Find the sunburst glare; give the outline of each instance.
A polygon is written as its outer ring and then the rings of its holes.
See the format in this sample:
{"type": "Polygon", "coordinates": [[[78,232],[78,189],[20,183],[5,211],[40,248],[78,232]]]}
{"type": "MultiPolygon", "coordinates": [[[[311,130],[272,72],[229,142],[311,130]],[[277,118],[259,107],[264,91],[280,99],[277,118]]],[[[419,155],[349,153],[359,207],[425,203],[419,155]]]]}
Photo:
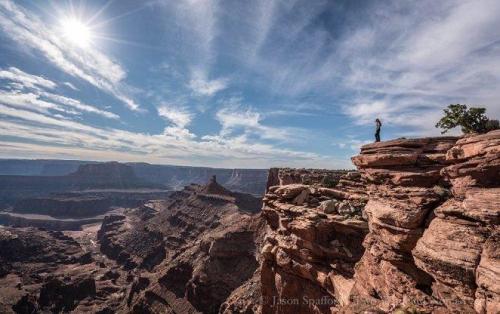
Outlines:
{"type": "Polygon", "coordinates": [[[80,20],[74,17],[70,17],[62,20],[61,25],[62,33],[65,39],[71,43],[82,48],[88,47],[91,43],[93,35],[90,27],[80,20]]]}

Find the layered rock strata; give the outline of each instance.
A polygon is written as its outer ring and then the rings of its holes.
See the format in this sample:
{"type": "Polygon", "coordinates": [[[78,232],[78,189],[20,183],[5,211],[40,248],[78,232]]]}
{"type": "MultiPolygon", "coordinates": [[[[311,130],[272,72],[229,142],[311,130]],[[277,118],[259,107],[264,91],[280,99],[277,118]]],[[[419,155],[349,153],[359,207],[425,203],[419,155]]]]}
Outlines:
{"type": "Polygon", "coordinates": [[[118,262],[124,269],[132,271],[138,281],[129,291],[124,309],[136,313],[156,313],[160,312],[175,313],[218,313],[222,303],[226,302],[222,310],[229,314],[236,309],[257,309],[261,307],[252,294],[260,285],[260,281],[252,280],[259,265],[260,244],[265,226],[262,219],[258,213],[262,205],[260,200],[249,195],[230,191],[219,185],[214,176],[208,184],[202,186],[194,184],[172,194],[168,199],[152,201],[133,213],[128,212],[124,215],[109,216],[104,221],[98,236],[102,251],[109,257],[118,262]]]}
{"type": "Polygon", "coordinates": [[[499,305],[500,262],[498,258],[498,232],[500,209],[500,181],[500,131],[495,131],[482,135],[472,135],[459,139],[447,137],[391,141],[367,145],[362,148],[361,154],[352,159],[368,183],[369,202],[365,208],[371,230],[364,242],[366,249],[364,256],[356,267],[355,282],[348,309],[354,312],[369,308],[374,308],[387,312],[398,309],[415,310],[423,312],[466,313],[497,313],[499,305]]]}
{"type": "Polygon", "coordinates": [[[119,273],[112,271],[104,264],[100,266],[96,264],[91,252],[87,251],[73,238],[58,231],[48,231],[32,228],[16,228],[0,227],[0,313],[59,313],[63,312],[86,313],[111,312],[110,307],[118,306],[117,301],[126,289],[126,280],[119,273]]]}
{"type": "Polygon", "coordinates": [[[326,188],[324,178],[332,175],[330,171],[314,171],[311,175],[307,175],[304,170],[299,170],[295,173],[290,169],[280,170],[271,168],[267,194],[264,199],[263,213],[270,228],[267,234],[262,251],[263,261],[261,267],[262,301],[262,313],[326,313],[337,310],[348,302],[351,288],[354,283],[354,266],[363,254],[364,249],[361,244],[369,227],[363,216],[363,209],[368,198],[364,191],[359,173],[353,172],[343,172],[335,184],[328,183],[326,188]],[[289,178],[301,178],[292,180],[289,178]]]}
{"type": "Polygon", "coordinates": [[[416,265],[431,275],[434,281],[432,288],[433,295],[440,300],[449,311],[460,313],[498,313],[500,309],[500,252],[499,248],[500,198],[500,130],[481,135],[469,136],[461,139],[446,153],[446,162],[450,164],[441,170],[441,175],[451,183],[452,197],[436,209],[434,218],[412,251],[416,265]]]}
{"type": "Polygon", "coordinates": [[[352,158],[353,163],[357,166],[367,184],[366,190],[369,195],[369,200],[365,208],[369,223],[370,231],[363,243],[366,249],[362,259],[356,267],[355,283],[352,291],[350,309],[355,312],[365,309],[376,308],[386,312],[394,310],[398,307],[413,306],[420,310],[443,307],[441,303],[432,296],[431,288],[435,279],[415,265],[412,252],[432,216],[432,211],[445,201],[448,195],[440,170],[447,165],[446,156],[447,151],[452,148],[458,138],[451,137],[440,137],[438,138],[410,139],[401,139],[371,144],[363,146],[359,155],[352,158]]]}
{"type": "Polygon", "coordinates": [[[499,308],[500,276],[499,244],[500,198],[500,130],[486,134],[461,137],[444,137],[413,139],[400,139],[362,146],[360,155],[351,158],[359,172],[345,172],[332,181],[323,179],[334,175],[326,171],[316,170],[270,169],[268,191],[264,199],[263,213],[269,226],[262,251],[263,259],[261,270],[263,313],[340,313],[387,312],[456,313],[497,313],[499,308]]]}

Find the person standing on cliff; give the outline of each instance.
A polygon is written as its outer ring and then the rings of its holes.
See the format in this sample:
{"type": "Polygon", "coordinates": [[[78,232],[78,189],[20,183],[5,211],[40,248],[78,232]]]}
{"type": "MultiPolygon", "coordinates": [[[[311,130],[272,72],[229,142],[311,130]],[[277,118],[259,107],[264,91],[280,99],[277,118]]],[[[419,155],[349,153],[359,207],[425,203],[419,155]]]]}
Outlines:
{"type": "Polygon", "coordinates": [[[375,137],[375,142],[380,142],[380,132],[382,124],[380,120],[377,118],[375,121],[376,126],[375,137]]]}

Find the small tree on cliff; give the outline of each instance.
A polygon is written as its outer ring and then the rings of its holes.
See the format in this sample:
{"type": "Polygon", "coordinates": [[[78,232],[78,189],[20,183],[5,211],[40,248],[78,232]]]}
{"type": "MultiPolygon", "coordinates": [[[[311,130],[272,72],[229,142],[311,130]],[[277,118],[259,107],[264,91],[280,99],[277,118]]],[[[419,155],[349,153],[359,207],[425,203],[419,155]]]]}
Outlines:
{"type": "Polygon", "coordinates": [[[499,128],[499,124],[498,120],[491,120],[485,115],[486,109],[484,108],[474,108],[476,107],[467,108],[467,105],[451,104],[444,111],[444,115],[435,126],[443,129],[442,134],[446,133],[447,131],[456,127],[460,126],[463,133],[484,133],[499,128]]]}

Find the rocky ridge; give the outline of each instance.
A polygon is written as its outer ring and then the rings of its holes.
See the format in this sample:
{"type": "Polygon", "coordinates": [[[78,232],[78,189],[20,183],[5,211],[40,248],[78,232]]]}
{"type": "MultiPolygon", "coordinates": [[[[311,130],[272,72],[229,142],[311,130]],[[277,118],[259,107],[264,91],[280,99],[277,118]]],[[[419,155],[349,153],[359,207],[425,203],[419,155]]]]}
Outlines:
{"type": "MultiPolygon", "coordinates": [[[[117,261],[124,269],[129,269],[140,273],[139,279],[128,295],[125,307],[136,313],[151,313],[162,311],[181,313],[218,313],[221,306],[234,290],[239,290],[238,296],[252,300],[259,284],[251,281],[258,266],[261,238],[265,224],[258,213],[261,207],[260,201],[248,195],[229,191],[218,184],[214,176],[207,185],[187,185],[183,190],[175,192],[166,200],[152,201],[132,214],[107,217],[98,235],[102,251],[110,258],[117,261]]],[[[249,301],[238,305],[252,307],[258,305],[249,301]]],[[[229,304],[225,308],[230,313],[233,305],[229,304]]]]}
{"type": "Polygon", "coordinates": [[[261,270],[263,313],[362,313],[366,312],[431,313],[496,313],[500,307],[499,299],[500,265],[498,249],[500,205],[500,130],[481,135],[474,135],[461,138],[445,137],[414,139],[401,139],[365,145],[360,154],[352,159],[359,172],[344,173],[336,180],[323,180],[330,174],[316,170],[270,169],[268,190],[264,200],[263,214],[269,227],[262,250],[263,260],[261,270]]]}

